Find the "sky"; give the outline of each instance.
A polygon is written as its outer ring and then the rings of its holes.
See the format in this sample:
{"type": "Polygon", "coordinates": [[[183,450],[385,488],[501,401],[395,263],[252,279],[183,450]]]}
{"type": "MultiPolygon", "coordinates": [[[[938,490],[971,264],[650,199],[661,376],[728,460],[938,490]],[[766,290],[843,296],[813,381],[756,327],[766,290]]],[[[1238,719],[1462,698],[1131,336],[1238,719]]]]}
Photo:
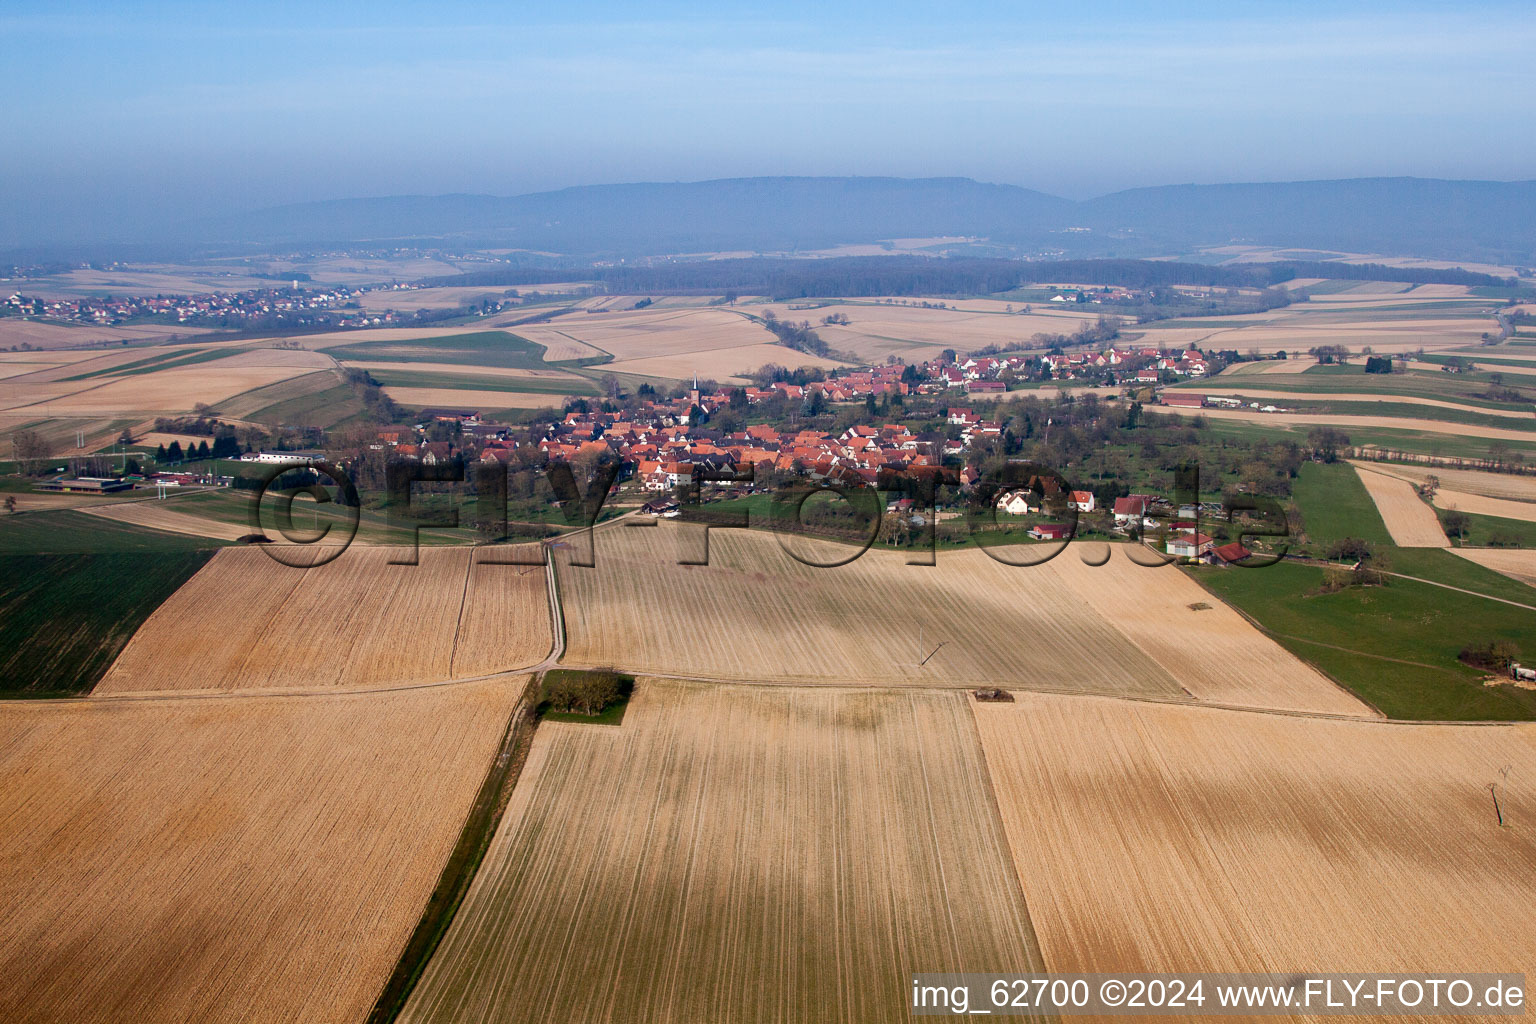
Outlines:
{"type": "Polygon", "coordinates": [[[8,0],[0,12],[0,88],[6,112],[0,159],[0,246],[76,237],[128,237],[154,223],[316,199],[460,192],[506,195],[585,184],[769,175],[966,176],[1080,198],[1143,185],[1395,175],[1511,180],[1536,178],[1536,141],[1530,102],[1536,91],[1536,5],[1332,2],[1151,4],[805,3],[331,4],[36,3],[8,0]]]}

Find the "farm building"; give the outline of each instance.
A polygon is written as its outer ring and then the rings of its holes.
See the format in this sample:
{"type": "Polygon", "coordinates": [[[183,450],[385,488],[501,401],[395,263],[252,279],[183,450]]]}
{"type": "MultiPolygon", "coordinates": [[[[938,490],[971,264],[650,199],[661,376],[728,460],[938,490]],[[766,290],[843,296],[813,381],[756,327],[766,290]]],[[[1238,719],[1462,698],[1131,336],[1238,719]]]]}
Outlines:
{"type": "Polygon", "coordinates": [[[1168,554],[1179,558],[1206,559],[1211,556],[1215,546],[1212,538],[1203,534],[1196,533],[1192,534],[1181,534],[1169,537],[1166,544],[1166,550],[1168,554]]]}
{"type": "Polygon", "coordinates": [[[117,478],[79,477],[75,478],[51,480],[38,484],[37,489],[41,490],[71,492],[96,493],[110,493],[130,489],[133,483],[117,478]]]}
{"type": "Polygon", "coordinates": [[[1203,408],[1207,403],[1206,395],[1199,393],[1177,392],[1163,392],[1162,397],[1162,403],[1166,406],[1180,408],[1203,408]]]}
{"type": "Polygon", "coordinates": [[[1030,528],[1029,535],[1033,538],[1039,540],[1058,540],[1067,539],[1071,532],[1071,528],[1068,524],[1050,523],[1041,523],[1030,528]]]}
{"type": "Polygon", "coordinates": [[[1240,561],[1250,556],[1252,552],[1239,542],[1233,542],[1215,547],[1212,552],[1215,561],[1219,564],[1228,564],[1240,561]]]}

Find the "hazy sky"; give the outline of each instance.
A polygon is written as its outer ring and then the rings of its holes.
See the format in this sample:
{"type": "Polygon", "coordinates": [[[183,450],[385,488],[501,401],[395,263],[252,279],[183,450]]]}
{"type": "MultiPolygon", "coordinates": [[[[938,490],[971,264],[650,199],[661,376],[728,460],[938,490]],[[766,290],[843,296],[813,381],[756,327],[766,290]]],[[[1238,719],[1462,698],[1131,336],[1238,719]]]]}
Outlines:
{"type": "Polygon", "coordinates": [[[754,3],[746,6],[610,3],[537,5],[35,3],[9,0],[0,11],[0,80],[6,111],[0,157],[0,243],[33,238],[52,219],[68,235],[82,222],[124,230],[141,220],[312,199],[401,193],[516,193],[589,183],[777,174],[960,175],[1082,197],[1136,185],[1401,174],[1504,179],[1535,178],[1536,5],[1321,2],[1154,4],[754,3]]]}

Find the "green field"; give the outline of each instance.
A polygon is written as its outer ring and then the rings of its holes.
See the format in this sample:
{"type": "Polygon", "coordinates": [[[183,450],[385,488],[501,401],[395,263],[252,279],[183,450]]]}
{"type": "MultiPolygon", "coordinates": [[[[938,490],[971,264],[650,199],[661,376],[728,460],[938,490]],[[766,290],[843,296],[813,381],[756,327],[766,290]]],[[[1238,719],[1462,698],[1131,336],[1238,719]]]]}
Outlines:
{"type": "MultiPolygon", "coordinates": [[[[1387,374],[1365,374],[1362,365],[1315,365],[1301,372],[1263,375],[1223,374],[1203,381],[1182,383],[1169,390],[1194,390],[1202,393],[1260,391],[1280,391],[1319,398],[1332,394],[1379,394],[1385,399],[1393,396],[1421,398],[1452,402],[1475,408],[1536,413],[1536,407],[1531,401],[1515,402],[1491,400],[1480,396],[1494,386],[1486,373],[1452,374],[1436,371],[1412,370],[1387,374]]],[[[1529,378],[1533,383],[1522,389],[1523,379],[1511,375],[1502,386],[1536,398],[1536,378],[1529,378]]],[[[1432,411],[1432,407],[1412,406],[1421,416],[1432,411]]]]}
{"type": "MultiPolygon", "coordinates": [[[[1465,458],[1489,458],[1491,441],[1475,437],[1440,433],[1409,428],[1389,428],[1367,427],[1347,423],[1339,425],[1353,445],[1374,445],[1384,449],[1412,453],[1465,458]]],[[[1308,433],[1316,428],[1317,424],[1284,424],[1282,416],[1276,415],[1274,424],[1226,420],[1207,420],[1200,436],[1212,439],[1224,437],[1250,441],[1260,439],[1291,441],[1306,446],[1308,433]]],[[[1532,441],[1510,440],[1501,442],[1511,451],[1518,451],[1529,457],[1536,457],[1536,435],[1532,441]]],[[[1151,415],[1167,415],[1161,410],[1148,410],[1151,415]]],[[[1184,416],[1186,423],[1194,417],[1184,416]]]]}
{"type": "Polygon", "coordinates": [[[521,369],[533,369],[590,364],[605,361],[607,357],[552,363],[544,362],[544,347],[506,331],[484,331],[405,341],[361,342],[328,348],[327,353],[340,360],[371,362],[428,362],[521,369]],[[404,347],[420,351],[415,354],[401,354],[404,347]]]}
{"type": "Polygon", "coordinates": [[[402,370],[375,370],[369,374],[383,386],[457,389],[478,391],[559,395],[598,395],[600,391],[590,380],[574,376],[566,378],[516,378],[402,370]]]}
{"type": "Polygon", "coordinates": [[[1511,687],[1482,685],[1487,673],[1460,663],[1456,655],[1465,646],[1506,638],[1536,653],[1536,613],[1501,601],[1536,606],[1536,590],[1442,550],[1395,547],[1374,505],[1354,469],[1346,464],[1306,463],[1293,486],[1293,497],[1308,539],[1301,552],[1321,556],[1332,541],[1352,536],[1371,542],[1377,567],[1396,574],[1383,586],[1353,587],[1330,593],[1320,592],[1330,568],[1291,560],[1260,570],[1196,571],[1196,578],[1272,634],[1281,644],[1393,718],[1449,720],[1503,720],[1536,718],[1536,693],[1511,687]]]}
{"type": "MultiPolygon", "coordinates": [[[[1392,718],[1444,720],[1524,720],[1536,718],[1536,692],[1505,686],[1483,686],[1485,673],[1458,662],[1457,653],[1466,645],[1507,638],[1526,649],[1536,649],[1532,625],[1536,613],[1479,597],[1394,577],[1388,586],[1355,587],[1328,594],[1318,593],[1328,569],[1289,561],[1258,570],[1199,571],[1195,576],[1217,595],[1245,613],[1291,652],[1310,662],[1392,718]]],[[[1525,587],[1532,604],[1536,604],[1536,589],[1525,587]]]]}
{"type": "Polygon", "coordinates": [[[128,553],[169,554],[223,546],[224,542],[212,539],[178,535],[145,529],[73,510],[61,509],[0,515],[0,555],[128,553]]]}
{"type": "Polygon", "coordinates": [[[1310,462],[1303,465],[1293,485],[1293,500],[1302,517],[1300,528],[1307,536],[1308,544],[1303,547],[1321,558],[1332,543],[1347,537],[1359,538],[1377,546],[1391,546],[1391,538],[1373,502],[1353,467],[1345,463],[1326,464],[1310,462]]]}
{"type": "Polygon", "coordinates": [[[211,549],[156,553],[34,554],[0,554],[0,693],[30,696],[85,693],[97,682],[141,623],[213,555],[211,549]]]}
{"type": "Polygon", "coordinates": [[[251,414],[249,418],[264,423],[330,429],[363,412],[363,403],[351,387],[343,384],[286,399],[264,407],[251,414]]]}
{"type": "MultiPolygon", "coordinates": [[[[1466,536],[1452,539],[1457,546],[1480,547],[1509,547],[1536,548],[1536,523],[1469,513],[1465,513],[1469,526],[1466,536]]],[[[1435,509],[1443,527],[1448,514],[1447,510],[1435,509]]]]}

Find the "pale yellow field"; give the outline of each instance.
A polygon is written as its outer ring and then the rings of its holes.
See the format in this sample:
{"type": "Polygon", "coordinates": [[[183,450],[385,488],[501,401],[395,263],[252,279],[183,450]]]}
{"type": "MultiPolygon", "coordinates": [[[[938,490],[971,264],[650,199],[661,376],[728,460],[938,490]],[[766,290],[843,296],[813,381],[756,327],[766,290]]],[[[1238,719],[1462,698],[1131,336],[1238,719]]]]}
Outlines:
{"type": "Polygon", "coordinates": [[[1312,972],[1346,964],[1355,971],[1536,971],[1536,931],[1528,927],[1527,909],[1536,898],[1536,736],[1531,726],[1392,725],[1051,695],[1019,694],[1017,704],[972,704],[988,765],[1042,952],[1052,972],[1312,972]],[[1487,785],[1499,781],[1508,827],[1498,827],[1487,785]]]}
{"type": "MultiPolygon", "coordinates": [[[[197,403],[214,404],[231,396],[332,365],[325,357],[307,351],[262,349],[217,360],[145,374],[36,384],[30,378],[0,383],[0,407],[13,410],[41,411],[48,416],[161,415],[191,411],[197,403]]],[[[91,364],[72,372],[85,372],[91,364]]]]}
{"type": "Polygon", "coordinates": [[[403,1023],[508,1021],[801,1022],[905,1020],[910,971],[1043,970],[962,694],[736,686],[641,679],[620,727],[544,722],[497,833],[461,909],[399,1019],[403,1023]]]}
{"type": "Polygon", "coordinates": [[[1536,503],[1495,498],[1442,488],[1436,492],[1433,502],[1436,507],[1474,514],[1528,522],[1536,522],[1536,503]]]}
{"type": "MultiPolygon", "coordinates": [[[[558,317],[548,323],[520,325],[512,329],[520,336],[547,347],[547,360],[584,357],[610,352],[617,361],[708,352],[773,344],[776,340],[770,332],[741,313],[722,307],[697,309],[650,309],[601,313],[579,313],[558,317]]],[[[796,354],[791,349],[783,349],[788,357],[796,354]]]]}
{"type": "Polygon", "coordinates": [[[1525,521],[1536,521],[1536,476],[1487,472],[1430,466],[1410,466],[1372,462],[1356,464],[1386,475],[1409,481],[1415,485],[1423,484],[1430,476],[1436,476],[1441,485],[1436,492],[1434,504],[1438,507],[1525,521]]]}
{"type": "Polygon", "coordinates": [[[1454,553],[1478,564],[1530,585],[1536,588],[1536,549],[1468,548],[1453,548],[1454,553]]]}
{"type": "Polygon", "coordinates": [[[40,359],[41,353],[6,353],[6,355],[24,355],[34,357],[29,360],[12,359],[0,361],[0,380],[9,380],[13,378],[24,376],[55,368],[61,365],[58,361],[40,359]]]}
{"type": "Polygon", "coordinates": [[[1434,512],[1418,495],[1413,485],[1403,480],[1372,471],[1368,464],[1356,465],[1357,474],[1376,506],[1395,544],[1404,547],[1450,547],[1449,542],[1434,512]]]}
{"type": "Polygon", "coordinates": [[[23,427],[41,434],[55,459],[94,452],[116,441],[125,425],[132,426],[132,420],[108,416],[96,416],[76,418],[42,418],[47,413],[37,409],[0,412],[0,450],[6,458],[12,455],[12,434],[23,427]],[[76,444],[81,431],[84,435],[84,445],[76,444]]]}
{"type": "MultiPolygon", "coordinates": [[[[1516,375],[1529,375],[1536,372],[1536,364],[1532,364],[1515,365],[1495,364],[1481,364],[1482,370],[1495,370],[1505,376],[1516,375]]],[[[1410,359],[1409,364],[1410,370],[1431,370],[1436,373],[1443,373],[1446,368],[1436,362],[1422,362],[1417,359],[1410,359]]],[[[1471,360],[1472,365],[1478,365],[1476,357],[1467,353],[1457,353],[1471,360]]],[[[1513,384],[1519,384],[1518,380],[1513,384]]]]}
{"type": "Polygon", "coordinates": [[[1249,377],[1276,374],[1293,374],[1303,371],[1309,362],[1298,362],[1289,359],[1285,360],[1266,360],[1254,362],[1231,363],[1218,374],[1224,378],[1238,376],[1249,377]]]}
{"type": "Polygon", "coordinates": [[[1263,413],[1256,410],[1212,408],[1203,408],[1197,413],[1209,419],[1227,419],[1259,423],[1277,427],[1305,427],[1319,424],[1335,426],[1347,433],[1352,428],[1390,428],[1489,439],[1536,441],[1536,431],[1465,424],[1447,421],[1385,416],[1367,416],[1304,412],[1280,413],[1263,413]]]}
{"type": "MultiPolygon", "coordinates": [[[[1271,403],[1283,403],[1287,401],[1373,402],[1426,406],[1464,411],[1470,409],[1465,403],[1405,395],[1364,392],[1354,393],[1314,393],[1289,390],[1276,390],[1260,388],[1224,389],[1217,393],[1249,400],[1261,400],[1271,403]]],[[[1480,414],[1526,422],[1536,426],[1536,417],[1529,411],[1477,407],[1472,410],[1480,414]]],[[[1189,389],[1198,390],[1198,383],[1189,389]]],[[[1263,366],[1284,364],[1257,364],[1263,366]]]]}
{"type": "Polygon", "coordinates": [[[1352,463],[1378,472],[1422,485],[1431,475],[1437,477],[1442,486],[1449,487],[1455,492],[1523,502],[1536,502],[1536,475],[1525,475],[1466,470],[1428,465],[1406,465],[1380,462],[1352,463]]]}
{"type": "Polygon", "coordinates": [[[446,388],[401,387],[388,386],[382,390],[401,405],[413,409],[436,407],[482,410],[560,408],[568,396],[522,392],[492,391],[446,388]]]}
{"type": "Polygon", "coordinates": [[[513,679],[384,694],[251,698],[5,702],[0,708],[0,910],[0,1017],[11,1024],[157,1022],[363,1021],[423,910],[504,733],[521,686],[513,679]]]}
{"type": "MultiPolygon", "coordinates": [[[[814,569],[789,557],[773,535],[757,531],[711,530],[709,566],[677,565],[679,554],[698,554],[684,535],[698,528],[667,524],[646,528],[617,526],[596,531],[596,567],[573,567],[564,551],[556,556],[568,638],[567,662],[649,673],[741,680],[913,685],[1013,685],[1033,688],[1149,695],[1360,714],[1369,711],[1225,609],[1192,613],[1187,604],[1216,601],[1173,569],[1119,565],[1120,551],[1106,568],[1087,567],[1073,548],[1043,566],[1004,566],[978,550],[940,551],[935,566],[907,565],[905,555],[874,548],[847,566],[814,569]]],[[[848,556],[852,548],[794,540],[820,558],[848,556]]]]}
{"type": "Polygon", "coordinates": [[[888,355],[919,361],[936,357],[944,347],[967,351],[992,345],[1027,347],[1035,333],[1071,335],[1082,323],[1092,323],[1097,314],[1055,310],[1047,305],[1035,304],[1032,314],[1006,314],[973,310],[963,311],[906,306],[852,303],[797,310],[787,303],[773,303],[761,308],[773,311],[780,319],[794,321],[809,320],[819,336],[835,349],[852,352],[871,362],[883,362],[888,355]],[[846,315],[851,322],[846,326],[820,324],[823,317],[835,314],[846,315]]]}
{"type": "Polygon", "coordinates": [[[124,325],[112,326],[82,325],[26,320],[13,317],[0,318],[0,347],[7,348],[29,345],[35,349],[79,348],[100,345],[105,342],[144,341],[191,337],[210,333],[210,329],[185,326],[147,325],[124,325]]]}
{"type": "MultiPolygon", "coordinates": [[[[1133,563],[1125,554],[1125,546],[1114,544],[1109,562],[1093,568],[1069,551],[1049,564],[1074,592],[1170,674],[1192,697],[1211,703],[1374,717],[1372,709],[1267,637],[1227,605],[1204,590],[1186,571],[1170,566],[1150,567],[1133,563]]],[[[1226,572],[1262,571],[1250,569],[1197,568],[1188,571],[1197,577],[1226,572]]]]}
{"type": "Polygon", "coordinates": [[[409,548],[353,546],[328,564],[305,570],[279,564],[258,548],[225,548],[146,620],[92,693],[103,696],[136,691],[377,688],[476,676],[531,665],[547,655],[551,642],[544,573],[520,571],[520,567],[473,564],[470,548],[421,547],[419,565],[392,565],[389,560],[407,557],[409,548]]]}
{"type": "Polygon", "coordinates": [[[1491,318],[1482,318],[1373,321],[1362,314],[1359,321],[1311,325],[1302,315],[1281,319],[1271,323],[1217,330],[1205,336],[1202,347],[1232,348],[1242,352],[1252,350],[1267,353],[1284,350],[1289,353],[1302,352],[1319,345],[1342,345],[1357,353],[1367,345],[1377,354],[1453,348],[1477,343],[1483,333],[1497,328],[1491,318]]]}

